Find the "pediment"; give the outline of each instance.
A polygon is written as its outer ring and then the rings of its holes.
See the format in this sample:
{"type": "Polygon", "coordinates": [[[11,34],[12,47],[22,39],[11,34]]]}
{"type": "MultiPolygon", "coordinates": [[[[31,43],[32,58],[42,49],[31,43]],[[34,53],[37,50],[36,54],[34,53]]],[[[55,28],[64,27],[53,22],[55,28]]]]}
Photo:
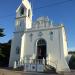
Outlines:
{"type": "Polygon", "coordinates": [[[40,17],[33,23],[33,27],[37,28],[41,28],[48,27],[50,25],[49,18],[47,17],[40,17]]]}

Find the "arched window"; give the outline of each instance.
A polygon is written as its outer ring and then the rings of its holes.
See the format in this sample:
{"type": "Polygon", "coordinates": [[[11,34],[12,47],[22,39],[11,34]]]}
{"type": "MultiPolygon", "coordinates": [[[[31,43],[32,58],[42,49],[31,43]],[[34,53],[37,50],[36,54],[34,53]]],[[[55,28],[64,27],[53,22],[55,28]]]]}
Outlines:
{"type": "Polygon", "coordinates": [[[51,30],[50,35],[50,40],[53,40],[53,32],[51,30]]]}
{"type": "Polygon", "coordinates": [[[37,43],[37,46],[46,45],[46,41],[44,39],[40,39],[37,43]]]}

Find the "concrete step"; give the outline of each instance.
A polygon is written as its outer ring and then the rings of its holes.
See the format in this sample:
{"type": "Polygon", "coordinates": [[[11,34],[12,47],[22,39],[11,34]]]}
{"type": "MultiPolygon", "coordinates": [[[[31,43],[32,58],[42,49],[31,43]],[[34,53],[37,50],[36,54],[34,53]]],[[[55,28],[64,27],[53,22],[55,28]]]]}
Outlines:
{"type": "Polygon", "coordinates": [[[55,73],[56,75],[56,70],[53,66],[49,65],[45,65],[45,67],[44,72],[49,73],[55,73]]]}

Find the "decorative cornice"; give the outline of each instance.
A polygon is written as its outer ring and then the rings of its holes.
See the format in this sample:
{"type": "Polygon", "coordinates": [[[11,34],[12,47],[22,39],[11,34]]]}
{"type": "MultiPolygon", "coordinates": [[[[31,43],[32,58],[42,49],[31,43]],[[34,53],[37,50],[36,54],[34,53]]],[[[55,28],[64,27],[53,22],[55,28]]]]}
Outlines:
{"type": "Polygon", "coordinates": [[[27,29],[24,31],[19,31],[13,33],[25,33],[32,32],[43,31],[49,30],[53,30],[65,27],[63,25],[61,26],[51,28],[47,28],[39,29],[27,29]]]}
{"type": "Polygon", "coordinates": [[[24,15],[25,16],[16,17],[16,19],[28,17],[24,15]]]}

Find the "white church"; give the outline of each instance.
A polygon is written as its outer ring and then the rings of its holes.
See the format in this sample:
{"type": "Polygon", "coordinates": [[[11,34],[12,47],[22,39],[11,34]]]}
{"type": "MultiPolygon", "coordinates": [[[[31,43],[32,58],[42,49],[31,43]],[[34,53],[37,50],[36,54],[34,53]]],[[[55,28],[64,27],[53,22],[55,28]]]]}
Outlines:
{"type": "MultiPolygon", "coordinates": [[[[16,25],[14,34],[12,39],[11,50],[9,63],[9,67],[13,67],[14,66],[14,62],[17,61],[24,61],[30,63],[28,62],[35,63],[32,61],[36,60],[43,60],[41,61],[45,60],[44,63],[52,66],[55,67],[55,68],[57,72],[64,71],[70,71],[70,68],[69,68],[67,59],[68,55],[67,43],[65,31],[64,26],[63,24],[57,25],[56,26],[51,23],[48,17],[39,17],[33,24],[32,19],[32,10],[31,3],[27,0],[22,0],[22,2],[18,8],[17,7],[16,14],[16,25]],[[26,61],[26,59],[34,59],[30,61],[26,61]]],[[[36,62],[37,63],[39,61],[36,61],[36,62]]]]}

